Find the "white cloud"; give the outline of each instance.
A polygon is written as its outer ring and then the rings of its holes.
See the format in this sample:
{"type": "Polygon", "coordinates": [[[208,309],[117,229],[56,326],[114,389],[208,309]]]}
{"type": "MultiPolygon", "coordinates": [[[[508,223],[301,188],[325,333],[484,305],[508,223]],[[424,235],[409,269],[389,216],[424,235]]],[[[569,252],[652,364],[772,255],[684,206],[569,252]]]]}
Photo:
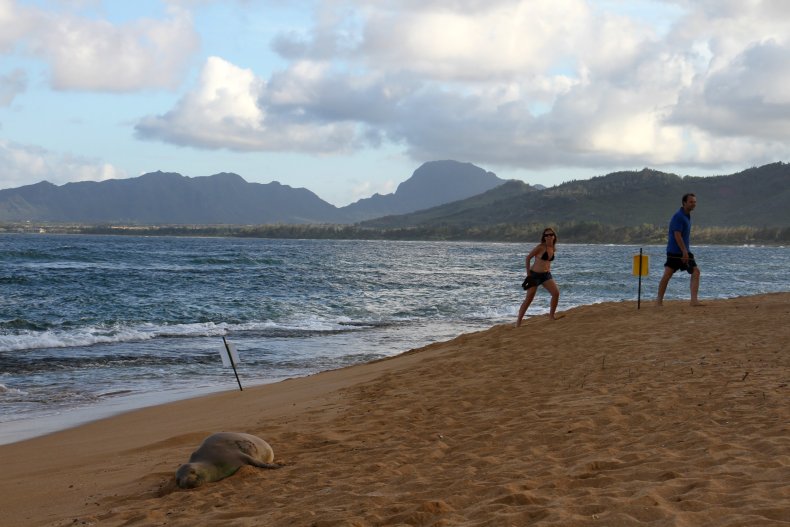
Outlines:
{"type": "Polygon", "coordinates": [[[69,16],[44,16],[44,29],[36,33],[35,51],[47,59],[52,68],[52,84],[57,89],[112,91],[133,91],[148,88],[174,88],[180,83],[191,58],[199,46],[199,39],[193,28],[189,14],[182,10],[172,10],[170,18],[163,20],[142,19],[119,27],[103,20],[94,20],[69,16]]]}
{"type": "Polygon", "coordinates": [[[0,53],[4,53],[12,51],[17,45],[20,39],[35,28],[35,18],[32,11],[18,6],[14,0],[0,0],[0,53]]]}
{"type": "Polygon", "coordinates": [[[380,11],[371,14],[364,30],[364,38],[359,49],[370,67],[384,66],[389,69],[419,74],[423,79],[442,81],[471,81],[486,82],[547,75],[558,61],[568,58],[590,14],[583,0],[538,1],[502,3],[475,12],[441,9],[402,12],[380,11]]]}
{"type": "Polygon", "coordinates": [[[94,159],[49,151],[40,147],[20,144],[0,139],[0,172],[3,176],[3,188],[12,188],[30,183],[32,181],[48,181],[54,184],[61,184],[74,181],[100,181],[127,177],[125,173],[110,164],[94,159]]]}
{"type": "Polygon", "coordinates": [[[396,190],[399,183],[389,180],[381,182],[363,181],[356,181],[352,187],[351,194],[352,202],[365,198],[368,198],[377,193],[383,195],[391,194],[396,190]]]}
{"type": "MultiPolygon", "coordinates": [[[[220,0],[162,0],[169,5],[180,7],[190,8],[194,8],[212,4],[212,3],[216,3],[220,0]]],[[[242,5],[250,0],[238,0],[242,5]]]]}
{"type": "MultiPolygon", "coordinates": [[[[238,67],[218,57],[210,57],[204,66],[197,87],[182,98],[173,110],[164,115],[147,117],[141,120],[136,127],[138,137],[145,139],[159,139],[178,144],[209,148],[225,148],[241,151],[269,150],[274,151],[289,150],[293,151],[332,152],[346,148],[353,137],[353,126],[342,123],[329,123],[301,122],[298,109],[294,115],[271,114],[258,103],[267,96],[265,83],[250,70],[238,67]]],[[[305,78],[309,78],[310,71],[301,71],[305,78]]]]}
{"type": "Polygon", "coordinates": [[[728,65],[712,74],[703,82],[692,86],[682,92],[679,103],[672,116],[673,122],[691,124],[714,135],[752,137],[781,141],[790,140],[790,94],[786,88],[790,83],[790,46],[768,41],[748,48],[728,65]]]}
{"type": "Polygon", "coordinates": [[[77,90],[125,92],[147,89],[172,89],[180,84],[200,44],[199,37],[193,26],[191,15],[187,10],[176,7],[169,8],[167,17],[160,19],[138,19],[132,22],[116,25],[104,19],[77,14],[81,8],[94,6],[95,2],[83,0],[60,0],[61,11],[47,11],[41,8],[22,7],[13,0],[0,0],[0,53],[16,51],[45,59],[50,68],[52,86],[59,90],[77,90]]]}
{"type": "MultiPolygon", "coordinates": [[[[790,97],[786,89],[790,76],[790,27],[786,22],[790,4],[776,1],[675,1],[655,24],[648,16],[634,17],[617,3],[588,0],[388,0],[329,0],[318,3],[313,26],[295,34],[291,29],[275,38],[272,45],[290,64],[282,70],[260,75],[219,58],[210,59],[196,88],[165,115],[143,119],[137,126],[138,136],[198,147],[265,151],[342,152],[387,142],[403,145],[414,159],[472,159],[478,163],[525,168],[580,167],[752,164],[789,157],[790,97]]],[[[660,10],[661,1],[640,3],[660,10]]]]}
{"type": "Polygon", "coordinates": [[[24,92],[27,87],[27,77],[23,69],[16,69],[4,75],[0,73],[0,107],[9,106],[18,94],[24,92]]]}
{"type": "Polygon", "coordinates": [[[55,3],[60,6],[68,9],[75,10],[90,8],[99,8],[101,5],[103,0],[51,0],[55,3]]]}

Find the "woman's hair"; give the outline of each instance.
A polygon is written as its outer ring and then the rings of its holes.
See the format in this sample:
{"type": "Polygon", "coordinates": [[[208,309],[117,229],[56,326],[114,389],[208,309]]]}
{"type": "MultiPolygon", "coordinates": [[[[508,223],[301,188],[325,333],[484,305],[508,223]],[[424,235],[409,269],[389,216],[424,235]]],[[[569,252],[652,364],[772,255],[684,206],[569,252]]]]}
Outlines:
{"type": "Polygon", "coordinates": [[[554,234],[554,243],[555,247],[558,241],[558,238],[554,229],[550,228],[545,228],[542,233],[541,238],[541,243],[545,243],[546,241],[546,233],[550,233],[554,234]]]}

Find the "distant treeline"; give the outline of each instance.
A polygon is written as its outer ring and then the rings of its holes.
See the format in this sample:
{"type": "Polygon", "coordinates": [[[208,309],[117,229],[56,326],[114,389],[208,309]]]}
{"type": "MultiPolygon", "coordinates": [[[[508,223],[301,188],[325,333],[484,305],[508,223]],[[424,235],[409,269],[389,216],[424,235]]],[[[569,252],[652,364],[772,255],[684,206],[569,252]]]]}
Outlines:
{"type": "MultiPolygon", "coordinates": [[[[0,224],[0,232],[34,232],[113,235],[175,236],[238,237],[284,239],[339,239],[520,242],[538,242],[545,225],[537,224],[518,225],[506,224],[478,227],[436,226],[392,228],[376,228],[353,225],[193,225],[174,225],[150,226],[38,224],[21,223],[17,224],[0,224]]],[[[551,226],[556,229],[560,243],[657,244],[666,243],[667,227],[646,224],[624,227],[607,225],[595,222],[569,222],[551,226]]],[[[751,227],[694,227],[692,233],[692,245],[715,244],[725,245],[758,244],[781,245],[790,243],[790,227],[755,228],[751,227]]]]}

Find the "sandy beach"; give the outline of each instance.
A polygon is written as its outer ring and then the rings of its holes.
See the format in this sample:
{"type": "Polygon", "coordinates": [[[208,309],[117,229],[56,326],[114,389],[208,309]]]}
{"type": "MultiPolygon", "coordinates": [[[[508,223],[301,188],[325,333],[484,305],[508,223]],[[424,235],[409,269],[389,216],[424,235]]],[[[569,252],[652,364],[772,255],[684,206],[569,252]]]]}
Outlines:
{"type": "Polygon", "coordinates": [[[0,523],[5,527],[94,525],[109,526],[415,526],[778,526],[790,524],[790,292],[722,300],[706,300],[702,308],[671,300],[662,307],[632,302],[598,304],[565,311],[561,319],[529,318],[519,329],[505,324],[375,362],[268,385],[146,408],[0,448],[0,523]],[[276,461],[287,465],[277,471],[244,467],[231,477],[188,491],[175,486],[174,473],[206,436],[219,431],[247,432],[260,436],[273,445],[276,461]]]}

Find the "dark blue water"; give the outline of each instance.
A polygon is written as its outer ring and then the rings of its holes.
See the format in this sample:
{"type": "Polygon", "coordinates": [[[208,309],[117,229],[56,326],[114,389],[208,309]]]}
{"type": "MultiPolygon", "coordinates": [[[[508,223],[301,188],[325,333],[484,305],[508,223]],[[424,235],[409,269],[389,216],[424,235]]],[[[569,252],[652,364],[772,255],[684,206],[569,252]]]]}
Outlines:
{"type": "MultiPolygon", "coordinates": [[[[76,409],[101,409],[123,401],[130,407],[166,401],[187,395],[237,387],[232,371],[222,367],[219,354],[223,335],[240,350],[239,374],[244,385],[260,384],[389,356],[466,332],[514,320],[521,299],[524,257],[532,245],[477,243],[290,240],[39,235],[0,235],[0,427],[12,430],[12,424],[45,416],[59,416],[59,427],[80,421],[76,409]]],[[[561,288],[560,310],[584,304],[637,299],[637,279],[631,275],[632,257],[639,249],[627,246],[560,245],[552,270],[561,288]]],[[[701,298],[720,298],[789,290],[790,249],[779,247],[693,247],[703,273],[701,298]]],[[[650,259],[650,275],[643,281],[642,298],[653,300],[663,261],[663,246],[644,247],[650,259]]],[[[688,298],[688,275],[672,280],[666,299],[688,298]]],[[[548,311],[548,294],[540,293],[527,315],[541,315],[548,311]]]]}

